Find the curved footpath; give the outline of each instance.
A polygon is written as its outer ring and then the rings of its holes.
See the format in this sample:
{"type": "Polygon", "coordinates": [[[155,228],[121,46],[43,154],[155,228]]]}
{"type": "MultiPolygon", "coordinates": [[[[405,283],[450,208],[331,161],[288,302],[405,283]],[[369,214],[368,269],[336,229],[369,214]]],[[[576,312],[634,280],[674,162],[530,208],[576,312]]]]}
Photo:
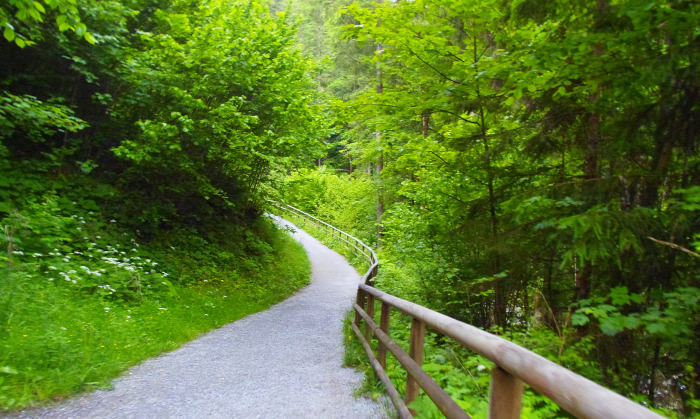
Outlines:
{"type": "Polygon", "coordinates": [[[385,415],[383,408],[376,403],[364,398],[354,399],[353,390],[360,386],[362,375],[348,368],[341,368],[344,349],[342,342],[342,321],[351,304],[360,277],[344,258],[321,244],[303,231],[296,230],[295,237],[305,246],[312,265],[311,284],[280,304],[212,331],[172,352],[144,361],[114,381],[114,390],[100,390],[47,408],[24,411],[14,417],[27,418],[320,418],[379,418],[385,415]]]}

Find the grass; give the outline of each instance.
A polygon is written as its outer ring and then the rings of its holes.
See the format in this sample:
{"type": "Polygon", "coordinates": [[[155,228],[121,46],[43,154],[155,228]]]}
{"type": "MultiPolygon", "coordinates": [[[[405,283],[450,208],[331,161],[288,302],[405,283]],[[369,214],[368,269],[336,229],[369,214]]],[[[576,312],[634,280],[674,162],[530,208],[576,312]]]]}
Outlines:
{"type": "MultiPolygon", "coordinates": [[[[124,255],[117,249],[111,257],[112,264],[86,257],[89,252],[76,250],[70,262],[65,262],[67,251],[51,255],[15,255],[15,262],[0,270],[0,410],[13,410],[69,397],[77,393],[110,386],[110,380],[145,359],[176,348],[203,333],[250,314],[263,310],[284,299],[309,282],[310,268],[304,249],[284,232],[273,227],[266,221],[260,229],[265,240],[250,238],[247,252],[231,253],[211,243],[208,251],[192,259],[192,249],[164,251],[144,246],[124,255]]],[[[116,248],[98,243],[93,248],[101,254],[116,248]]]]}

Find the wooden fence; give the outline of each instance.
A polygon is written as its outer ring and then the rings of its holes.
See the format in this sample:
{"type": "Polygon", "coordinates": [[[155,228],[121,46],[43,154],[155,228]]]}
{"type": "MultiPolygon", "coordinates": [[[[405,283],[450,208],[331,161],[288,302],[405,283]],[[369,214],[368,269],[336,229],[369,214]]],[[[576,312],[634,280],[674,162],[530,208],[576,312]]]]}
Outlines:
{"type": "Polygon", "coordinates": [[[329,230],[354,249],[368,258],[370,267],[363,277],[363,283],[358,286],[357,299],[354,305],[355,317],[352,327],[362,344],[374,370],[383,384],[401,419],[412,418],[412,411],[406,407],[417,397],[420,388],[428,395],[447,418],[471,418],[422,368],[423,347],[427,327],[494,362],[496,366],[492,371],[489,407],[489,418],[500,419],[511,419],[520,417],[524,384],[545,395],[576,418],[595,419],[663,418],[649,409],[509,341],[432,310],[383,292],[373,287],[373,278],[377,275],[379,263],[373,250],[356,238],[294,207],[271,201],[274,206],[310,221],[329,230]],[[389,321],[392,308],[411,317],[412,321],[409,349],[408,353],[389,337],[389,321]],[[392,353],[407,372],[405,397],[401,397],[385,371],[387,351],[392,353]],[[382,304],[379,325],[374,321],[376,300],[382,304]],[[374,335],[378,341],[376,355],[369,344],[374,335]]]}

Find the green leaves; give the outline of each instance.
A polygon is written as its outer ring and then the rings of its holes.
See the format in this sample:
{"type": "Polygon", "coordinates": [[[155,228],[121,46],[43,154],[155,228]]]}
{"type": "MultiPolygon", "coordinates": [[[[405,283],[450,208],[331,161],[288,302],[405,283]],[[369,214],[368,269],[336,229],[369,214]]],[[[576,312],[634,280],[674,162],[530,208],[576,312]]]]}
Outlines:
{"type": "Polygon", "coordinates": [[[17,131],[23,131],[28,139],[37,142],[43,142],[47,136],[55,132],[76,132],[88,127],[86,122],[74,116],[74,112],[64,105],[56,105],[43,102],[30,95],[17,96],[6,93],[0,96],[0,139],[13,135],[17,131]]]}
{"type": "Polygon", "coordinates": [[[700,186],[695,185],[689,188],[683,189],[679,189],[675,190],[675,193],[680,194],[683,198],[679,201],[679,205],[683,210],[690,211],[700,211],[700,186]]]}
{"type": "Polygon", "coordinates": [[[700,301],[700,288],[682,288],[672,292],[664,293],[661,299],[657,302],[647,302],[644,296],[640,294],[630,293],[626,287],[614,287],[606,298],[595,298],[578,302],[580,307],[571,315],[571,323],[576,326],[583,326],[595,320],[601,332],[606,335],[612,336],[624,331],[631,331],[641,327],[648,335],[668,340],[689,337],[692,333],[692,325],[699,319],[700,311],[697,306],[700,301]]]}
{"type": "Polygon", "coordinates": [[[315,95],[307,73],[309,65],[293,44],[293,35],[282,20],[272,17],[266,9],[256,2],[227,0],[204,2],[197,13],[192,13],[187,2],[175,2],[172,7],[155,13],[156,29],[143,38],[143,51],[133,52],[126,78],[132,89],[118,106],[120,112],[128,114],[138,107],[140,118],[134,123],[140,130],[113,149],[120,157],[130,160],[144,170],[169,173],[172,181],[158,179],[163,199],[176,201],[179,206],[197,206],[208,209],[218,207],[243,207],[247,201],[255,199],[259,188],[273,170],[286,170],[295,162],[305,161],[315,154],[326,131],[322,118],[313,102],[315,95]],[[183,200],[172,198],[184,194],[183,200]]]}
{"type": "MultiPolygon", "coordinates": [[[[76,33],[79,38],[84,38],[88,43],[93,44],[97,42],[93,34],[89,33],[85,24],[81,22],[77,0],[44,0],[43,2],[30,0],[12,0],[7,4],[0,5],[0,27],[3,27],[3,36],[9,42],[14,42],[20,48],[33,45],[42,38],[38,33],[48,12],[45,5],[56,12],[56,24],[59,31],[64,32],[70,30],[76,33]]],[[[86,4],[81,4],[84,8],[86,4]]]]}
{"type": "Polygon", "coordinates": [[[14,30],[10,27],[5,27],[3,33],[3,35],[7,41],[12,42],[15,38],[16,35],[15,34],[14,30]]]}

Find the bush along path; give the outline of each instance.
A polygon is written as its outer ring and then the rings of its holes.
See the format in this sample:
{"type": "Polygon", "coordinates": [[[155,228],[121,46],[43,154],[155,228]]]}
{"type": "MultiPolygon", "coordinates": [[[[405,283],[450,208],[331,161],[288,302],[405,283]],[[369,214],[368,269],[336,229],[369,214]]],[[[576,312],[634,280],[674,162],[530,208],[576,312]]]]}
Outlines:
{"type": "Polygon", "coordinates": [[[371,418],[384,416],[381,407],[371,400],[353,397],[353,391],[361,385],[362,375],[341,365],[343,357],[342,330],[343,319],[351,304],[360,277],[344,258],[324,246],[303,231],[296,230],[293,234],[306,249],[312,265],[311,284],[282,303],[213,331],[165,355],[145,361],[115,381],[113,390],[101,390],[48,408],[24,411],[13,416],[23,418],[143,418],[166,417],[309,418],[371,418]]]}

